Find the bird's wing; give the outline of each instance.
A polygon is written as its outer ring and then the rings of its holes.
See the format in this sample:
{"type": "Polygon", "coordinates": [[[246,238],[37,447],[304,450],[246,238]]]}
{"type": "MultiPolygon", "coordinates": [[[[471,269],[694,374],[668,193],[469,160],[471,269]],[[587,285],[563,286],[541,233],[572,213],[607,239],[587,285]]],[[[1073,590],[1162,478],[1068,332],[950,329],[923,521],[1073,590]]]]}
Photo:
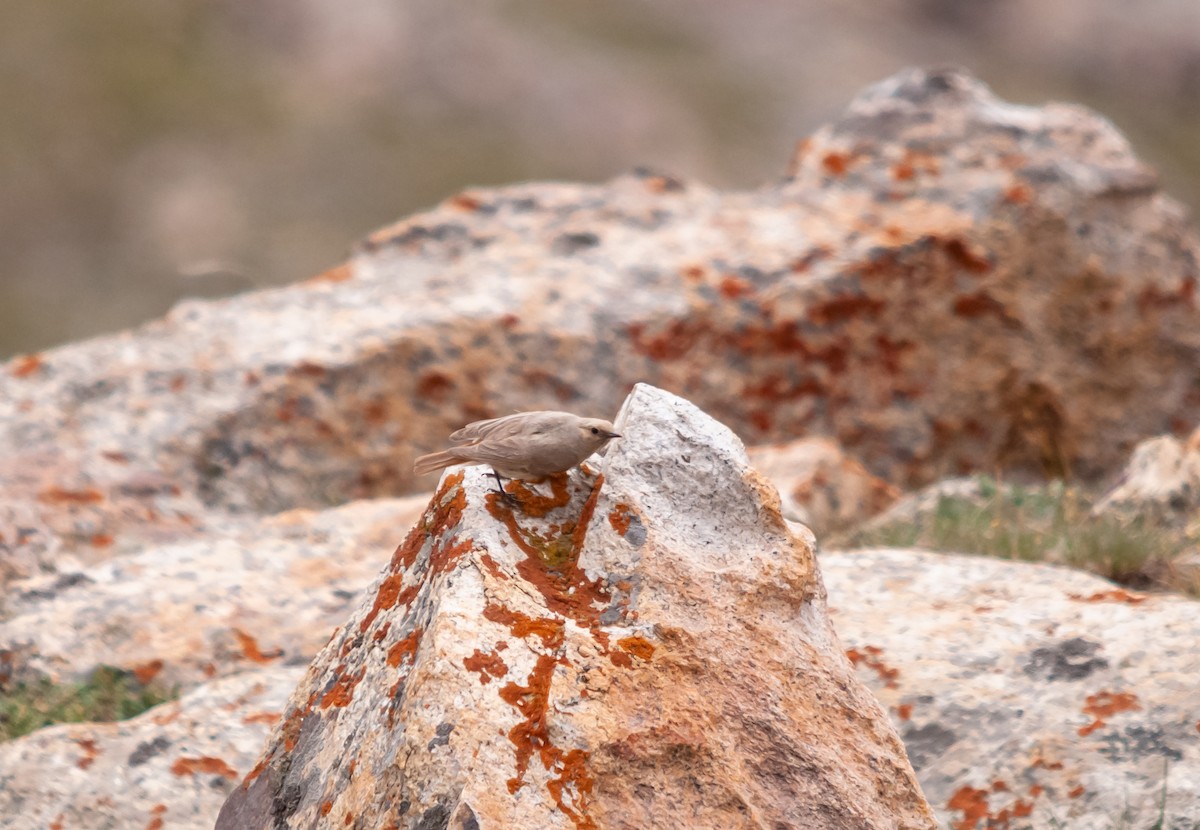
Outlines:
{"type": "Polygon", "coordinates": [[[460,455],[477,463],[486,464],[496,467],[511,469],[515,461],[522,469],[530,449],[520,437],[510,436],[508,437],[493,437],[482,443],[467,445],[458,451],[460,455]]]}
{"type": "Polygon", "coordinates": [[[452,433],[449,438],[450,443],[457,445],[475,443],[490,435],[498,430],[503,430],[506,425],[510,426],[513,422],[522,418],[529,413],[515,413],[510,415],[470,423],[452,433]]]}
{"type": "Polygon", "coordinates": [[[544,421],[555,421],[564,416],[568,418],[573,417],[567,413],[534,411],[536,412],[521,412],[497,418],[475,422],[467,425],[451,434],[448,439],[453,445],[475,444],[485,439],[494,440],[529,432],[536,429],[544,421]]]}

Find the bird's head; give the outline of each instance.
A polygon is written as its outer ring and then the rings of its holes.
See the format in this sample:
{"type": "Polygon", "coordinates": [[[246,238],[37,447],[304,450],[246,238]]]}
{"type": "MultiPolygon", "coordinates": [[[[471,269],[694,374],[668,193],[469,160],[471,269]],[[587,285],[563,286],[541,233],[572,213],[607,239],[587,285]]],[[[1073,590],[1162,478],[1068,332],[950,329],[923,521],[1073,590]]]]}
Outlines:
{"type": "Polygon", "coordinates": [[[578,426],[585,444],[591,447],[593,452],[597,451],[613,439],[622,437],[614,431],[613,424],[602,419],[586,418],[581,418],[578,426]]]}

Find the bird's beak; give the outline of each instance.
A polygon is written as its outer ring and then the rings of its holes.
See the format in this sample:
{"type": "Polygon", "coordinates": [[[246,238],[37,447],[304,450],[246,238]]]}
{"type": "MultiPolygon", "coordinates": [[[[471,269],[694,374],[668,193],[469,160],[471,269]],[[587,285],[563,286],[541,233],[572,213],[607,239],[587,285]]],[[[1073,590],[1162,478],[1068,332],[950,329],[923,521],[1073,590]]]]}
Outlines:
{"type": "Polygon", "coordinates": [[[609,439],[618,438],[623,437],[619,434],[614,432],[607,432],[606,434],[609,439]]]}

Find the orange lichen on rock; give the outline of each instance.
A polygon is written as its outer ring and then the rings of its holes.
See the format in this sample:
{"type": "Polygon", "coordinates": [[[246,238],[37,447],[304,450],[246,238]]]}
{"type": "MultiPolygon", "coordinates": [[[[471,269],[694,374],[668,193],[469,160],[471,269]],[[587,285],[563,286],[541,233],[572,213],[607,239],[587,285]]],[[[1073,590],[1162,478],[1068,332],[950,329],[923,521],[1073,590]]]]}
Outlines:
{"type": "Polygon", "coordinates": [[[556,649],[562,645],[564,636],[564,622],[553,618],[532,618],[520,612],[514,611],[505,606],[489,602],[484,608],[483,615],[486,619],[508,627],[515,637],[524,640],[531,635],[539,636],[545,648],[556,649]]]}
{"type": "Polygon", "coordinates": [[[151,811],[151,817],[146,826],[146,830],[160,830],[164,826],[164,822],[162,816],[166,813],[167,809],[166,805],[160,803],[155,805],[151,811]]]}
{"type": "Polygon", "coordinates": [[[521,512],[530,517],[539,518],[544,517],[554,510],[566,506],[570,500],[570,495],[568,487],[568,476],[565,472],[552,475],[548,477],[551,487],[552,496],[542,496],[528,487],[523,481],[517,480],[510,482],[506,490],[520,501],[521,512]]]}
{"type": "Polygon", "coordinates": [[[242,720],[243,724],[261,724],[272,725],[278,721],[282,715],[280,712],[266,711],[263,712],[253,713],[245,715],[242,720]]]}
{"type": "Polygon", "coordinates": [[[1119,602],[1131,605],[1139,605],[1148,599],[1147,595],[1134,594],[1119,588],[1106,591],[1096,592],[1090,595],[1085,595],[1073,593],[1068,594],[1069,598],[1076,601],[1089,603],[1110,602],[1119,602]]]}
{"type": "Polygon", "coordinates": [[[887,666],[880,658],[882,651],[878,646],[864,646],[862,652],[855,648],[847,649],[846,656],[856,668],[861,664],[875,671],[881,680],[885,682],[886,688],[893,689],[898,687],[897,679],[901,676],[899,669],[887,666]]]}
{"type": "Polygon", "coordinates": [[[1078,785],[1072,789],[1067,793],[1067,797],[1071,799],[1076,799],[1083,795],[1086,791],[1084,786],[1078,785]]]}
{"type": "Polygon", "coordinates": [[[217,774],[229,779],[234,779],[238,777],[236,770],[220,759],[211,756],[191,757],[179,757],[171,767],[171,772],[177,776],[204,774],[217,774]]]}
{"type": "Polygon", "coordinates": [[[79,769],[86,770],[92,765],[96,757],[100,754],[97,748],[95,739],[76,739],[76,742],[85,754],[77,760],[76,765],[79,769]]]}
{"type": "Polygon", "coordinates": [[[509,793],[516,793],[522,785],[531,760],[536,752],[547,772],[557,773],[557,777],[547,782],[547,787],[559,808],[581,830],[593,830],[596,826],[588,813],[595,781],[587,770],[588,754],[582,749],[563,750],[552,743],[548,730],[547,713],[551,681],[558,659],[551,655],[540,655],[524,686],[509,682],[500,691],[501,698],[523,715],[524,719],[509,731],[508,736],[515,749],[517,774],[507,782],[509,793]]]}
{"type": "Polygon", "coordinates": [[[480,562],[494,578],[501,579],[507,579],[508,577],[501,569],[497,562],[487,553],[485,552],[480,554],[479,559],[480,562]]]}
{"type": "Polygon", "coordinates": [[[326,709],[331,707],[338,708],[344,708],[352,701],[355,688],[365,675],[366,667],[362,666],[357,674],[343,674],[340,666],[337,671],[337,678],[333,686],[321,699],[319,708],[326,709]]]}
{"type": "Polygon", "coordinates": [[[733,300],[753,293],[754,289],[752,284],[745,280],[731,275],[723,277],[718,287],[719,292],[724,298],[733,300]]]}
{"type": "Polygon", "coordinates": [[[89,504],[95,504],[103,501],[103,494],[95,488],[88,488],[77,490],[70,490],[57,487],[51,487],[38,493],[37,500],[42,503],[63,505],[68,504],[84,505],[89,504]]]}
{"type": "Polygon", "coordinates": [[[1088,696],[1082,711],[1093,718],[1093,722],[1078,729],[1079,736],[1086,736],[1106,725],[1105,718],[1124,711],[1135,711],[1141,709],[1136,695],[1132,693],[1102,691],[1096,694],[1088,696]]]}
{"type": "Polygon", "coordinates": [[[149,683],[160,673],[164,666],[164,661],[160,659],[153,659],[153,660],[133,666],[131,671],[138,683],[144,685],[149,683]]]}
{"type": "Polygon", "coordinates": [[[655,651],[655,646],[648,640],[640,636],[631,636],[617,640],[616,645],[625,652],[644,661],[649,661],[652,657],[655,651]]]}
{"type": "Polygon", "coordinates": [[[913,708],[913,704],[909,703],[904,703],[897,706],[895,710],[899,719],[906,721],[911,719],[913,708]]]}
{"type": "Polygon", "coordinates": [[[954,792],[947,804],[949,811],[962,811],[962,818],[951,826],[956,830],[977,830],[981,821],[986,823],[989,817],[988,794],[986,790],[978,789],[968,786],[963,786],[954,792]]]}
{"type": "Polygon", "coordinates": [[[852,158],[848,153],[832,151],[825,154],[821,161],[822,167],[827,174],[831,176],[839,177],[845,174],[848,168],[852,158]]]}
{"type": "Polygon", "coordinates": [[[405,657],[414,655],[424,632],[423,628],[418,627],[392,646],[387,653],[386,663],[393,668],[399,667],[405,657]]]}
{"type": "Polygon", "coordinates": [[[552,655],[540,655],[524,686],[511,681],[500,689],[500,697],[524,716],[524,720],[517,724],[509,731],[508,736],[515,748],[517,775],[507,781],[508,792],[516,793],[524,783],[524,776],[535,751],[540,751],[544,767],[550,769],[552,744],[548,734],[546,719],[551,677],[558,659],[552,655]]]}
{"type": "Polygon", "coordinates": [[[499,678],[507,674],[508,666],[495,651],[485,653],[477,648],[472,655],[463,659],[463,664],[466,669],[478,673],[482,684],[487,684],[494,678],[499,678]]]}
{"type": "Polygon", "coordinates": [[[261,651],[254,637],[236,628],[231,630],[238,641],[244,657],[249,661],[262,664],[281,657],[284,653],[281,648],[276,648],[266,652],[261,651]]]}
{"type": "Polygon", "coordinates": [[[347,281],[353,277],[353,273],[352,266],[348,263],[344,263],[329,269],[322,273],[308,279],[305,283],[307,285],[312,285],[324,283],[338,283],[347,281]]]}
{"type": "Polygon", "coordinates": [[[39,371],[43,366],[43,360],[39,354],[34,353],[21,356],[14,359],[11,365],[10,372],[14,377],[21,378],[26,378],[39,371]]]}
{"type": "Polygon", "coordinates": [[[628,531],[635,515],[631,506],[624,503],[619,503],[608,513],[608,519],[610,524],[617,533],[623,537],[628,531]]]}

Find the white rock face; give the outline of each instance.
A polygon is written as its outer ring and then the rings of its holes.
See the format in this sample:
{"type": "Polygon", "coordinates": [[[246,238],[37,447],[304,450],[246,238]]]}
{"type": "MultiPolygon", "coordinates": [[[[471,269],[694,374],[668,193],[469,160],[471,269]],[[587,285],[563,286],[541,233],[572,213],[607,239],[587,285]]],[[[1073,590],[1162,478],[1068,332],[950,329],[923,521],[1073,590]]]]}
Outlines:
{"type": "Polygon", "coordinates": [[[1118,482],[1095,507],[1096,513],[1113,512],[1142,514],[1150,518],[1190,517],[1200,506],[1200,429],[1196,429],[1188,440],[1182,441],[1170,435],[1160,436],[1140,443],[1135,449],[1118,482]]]}
{"type": "Polygon", "coordinates": [[[44,675],[61,682],[81,679],[103,664],[131,671],[144,679],[187,690],[206,680],[273,663],[306,664],[355,605],[358,596],[377,571],[380,557],[418,516],[427,500],[416,498],[359,502],[322,512],[296,510],[211,534],[204,540],[152,546],[139,555],[118,558],[70,573],[17,582],[8,588],[0,618],[0,645],[8,672],[19,680],[44,675]]]}
{"type": "Polygon", "coordinates": [[[822,561],[834,623],[860,675],[892,714],[940,826],[977,830],[998,826],[1082,830],[1156,827],[1166,777],[1165,829],[1200,826],[1200,603],[1175,596],[1134,594],[1089,574],[1058,567],[911,551],[883,550],[824,555],[822,561]]]}
{"type": "Polygon", "coordinates": [[[304,673],[301,667],[273,666],[214,681],[175,701],[155,708],[134,719],[118,723],[58,725],[0,745],[0,826],[9,830],[39,830],[49,828],[209,830],[222,801],[249,770],[264,737],[278,719],[289,692],[304,673]]]}
{"type": "Polygon", "coordinates": [[[739,439],[694,406],[661,390],[639,384],[616,421],[623,438],[612,446],[599,474],[578,473],[552,481],[550,495],[515,485],[523,506],[514,508],[490,493],[482,468],[450,470],[426,512],[353,616],[311,665],[256,768],[223,807],[217,827],[596,828],[683,826],[691,828],[933,828],[933,821],[898,739],[876,701],[860,686],[828,621],[811,547],[788,530],[774,489],[750,468],[739,439]]]}

